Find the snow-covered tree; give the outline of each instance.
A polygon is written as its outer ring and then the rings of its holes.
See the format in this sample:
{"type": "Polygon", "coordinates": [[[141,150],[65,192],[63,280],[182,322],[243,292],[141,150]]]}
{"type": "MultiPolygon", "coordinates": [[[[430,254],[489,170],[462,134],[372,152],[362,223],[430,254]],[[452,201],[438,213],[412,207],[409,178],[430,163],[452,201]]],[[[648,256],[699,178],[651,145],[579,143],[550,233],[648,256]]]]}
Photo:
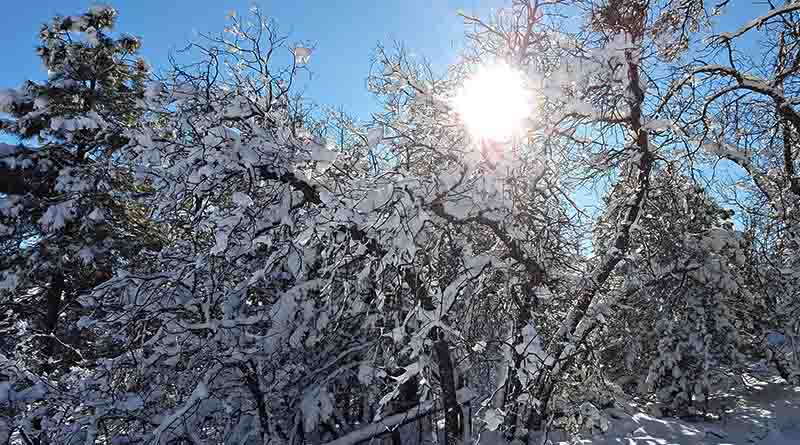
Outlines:
{"type": "Polygon", "coordinates": [[[665,97],[701,154],[694,162],[717,162],[730,172],[727,179],[714,180],[714,187],[726,204],[735,209],[751,241],[748,258],[750,290],[766,303],[758,324],[761,331],[762,349],[785,378],[796,381],[799,367],[792,346],[797,337],[798,290],[796,285],[798,233],[797,205],[800,200],[800,181],[797,174],[798,158],[796,143],[800,121],[793,102],[797,95],[797,37],[795,31],[798,6],[790,2],[773,5],[761,15],[738,27],[709,37],[709,45],[702,56],[681,69],[682,77],[675,81],[665,97]],[[763,51],[758,58],[752,59],[747,48],[757,44],[763,51]]]}
{"type": "Polygon", "coordinates": [[[143,213],[126,195],[137,193],[126,166],[119,164],[121,150],[128,141],[125,131],[138,124],[140,113],[137,106],[149,68],[136,56],[140,41],[127,35],[115,36],[109,33],[116,19],[116,11],[108,7],[94,7],[80,16],[58,17],[41,28],[38,52],[47,71],[46,82],[27,81],[22,87],[0,92],[0,108],[7,117],[0,124],[0,130],[20,143],[0,146],[0,242],[3,252],[0,262],[0,307],[4,314],[0,327],[2,331],[2,373],[10,379],[3,398],[23,440],[48,441],[47,423],[69,412],[66,405],[60,407],[53,392],[70,392],[69,370],[103,354],[86,325],[88,313],[78,300],[93,288],[109,279],[115,269],[129,261],[136,251],[159,240],[143,213]]]}
{"type": "Polygon", "coordinates": [[[550,425],[601,432],[609,427],[602,410],[628,398],[659,402],[678,415],[705,404],[720,378],[763,358],[789,381],[800,375],[792,346],[797,338],[797,197],[794,100],[794,5],[788,2],[735,32],[716,36],[702,46],[714,13],[699,1],[516,1],[490,18],[462,16],[470,26],[461,60],[444,70],[434,69],[403,50],[378,47],[367,84],[382,106],[369,122],[359,123],[340,111],[320,111],[294,87],[314,59],[312,44],[295,44],[256,8],[246,18],[231,14],[224,33],[203,36],[157,77],[137,57],[138,39],[111,33],[117,11],[95,6],[83,15],[58,18],[42,28],[41,54],[49,77],[0,94],[1,130],[20,144],[0,146],[0,391],[0,439],[30,443],[355,443],[383,433],[395,444],[413,441],[401,428],[383,432],[379,419],[396,427],[412,418],[433,438],[437,418],[444,422],[438,440],[458,444],[484,434],[492,440],[529,441],[550,425]],[[768,73],[760,78],[740,64],[735,44],[759,27],[771,46],[768,73]]]}

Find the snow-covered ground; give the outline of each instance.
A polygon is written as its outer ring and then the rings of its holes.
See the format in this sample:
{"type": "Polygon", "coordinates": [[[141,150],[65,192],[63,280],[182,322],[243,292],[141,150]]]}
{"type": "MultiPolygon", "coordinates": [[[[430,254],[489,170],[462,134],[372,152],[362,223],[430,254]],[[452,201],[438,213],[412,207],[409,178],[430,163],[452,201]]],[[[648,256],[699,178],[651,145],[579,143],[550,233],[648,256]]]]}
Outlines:
{"type": "MultiPolygon", "coordinates": [[[[534,444],[559,445],[672,445],[698,444],[719,445],[750,444],[779,445],[800,444],[800,386],[789,385],[778,377],[761,374],[745,376],[736,391],[717,393],[710,402],[709,411],[715,414],[704,420],[691,420],[657,416],[643,412],[648,410],[630,406],[625,409],[615,408],[605,410],[601,413],[610,426],[606,432],[569,438],[561,430],[550,431],[546,438],[535,438],[534,444]]],[[[403,444],[432,445],[445,443],[442,433],[445,424],[441,420],[422,432],[418,423],[412,422],[399,427],[400,439],[403,444]]],[[[376,434],[388,431],[388,427],[404,416],[416,417],[416,413],[409,412],[385,418],[382,422],[352,433],[327,444],[382,443],[376,434]]],[[[498,431],[483,431],[478,441],[479,445],[509,445],[498,431]]],[[[430,410],[434,405],[427,404],[414,409],[430,410]]]]}
{"type": "Polygon", "coordinates": [[[748,382],[748,388],[714,399],[714,405],[721,414],[719,420],[694,422],[669,418],[659,418],[642,413],[630,413],[617,410],[606,412],[611,422],[609,432],[571,441],[560,440],[553,435],[552,444],[613,444],[636,445],[709,444],[764,444],[777,445],[800,444],[800,387],[791,387],[777,377],[761,380],[750,378],[748,382]]]}

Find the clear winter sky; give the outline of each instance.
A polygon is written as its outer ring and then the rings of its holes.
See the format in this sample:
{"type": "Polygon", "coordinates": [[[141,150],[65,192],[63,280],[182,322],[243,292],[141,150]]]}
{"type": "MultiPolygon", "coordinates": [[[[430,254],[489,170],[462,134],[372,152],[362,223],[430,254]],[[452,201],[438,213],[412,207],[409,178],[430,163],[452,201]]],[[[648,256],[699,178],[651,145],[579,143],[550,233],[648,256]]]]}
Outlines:
{"type": "MultiPolygon", "coordinates": [[[[485,17],[494,9],[509,6],[510,0],[138,0],[1,0],[5,14],[0,20],[3,30],[0,42],[0,88],[17,87],[26,79],[42,80],[45,72],[34,51],[39,25],[55,15],[76,15],[95,4],[110,4],[119,10],[118,31],[138,36],[143,40],[142,56],[155,68],[166,67],[170,52],[184,47],[187,42],[197,39],[197,33],[215,33],[223,30],[229,10],[244,15],[253,4],[258,5],[268,16],[277,19],[281,30],[291,34],[290,43],[308,41],[317,45],[309,66],[313,78],[304,83],[306,96],[320,105],[340,106],[363,119],[376,109],[364,86],[374,48],[379,42],[391,47],[396,42],[401,42],[416,55],[427,58],[440,68],[455,60],[459,46],[463,43],[464,24],[456,14],[458,10],[485,17]]],[[[756,14],[768,10],[767,6],[751,0],[734,1],[727,8],[725,29],[743,24],[756,14]]]]}
{"type": "Polygon", "coordinates": [[[258,0],[110,0],[101,2],[88,0],[1,0],[5,16],[0,20],[3,30],[0,42],[0,88],[18,87],[25,79],[43,80],[45,73],[35,51],[40,24],[47,21],[54,15],[77,15],[93,4],[107,4],[115,7],[120,14],[116,31],[132,34],[142,39],[142,55],[155,68],[166,66],[169,53],[185,46],[187,42],[197,38],[197,33],[216,33],[223,30],[228,12],[233,10],[244,16],[252,5],[258,5],[266,15],[277,20],[281,30],[290,34],[290,43],[309,41],[317,45],[309,66],[313,74],[305,89],[306,96],[322,105],[340,106],[363,119],[376,109],[364,86],[374,48],[380,42],[389,48],[396,41],[403,42],[408,49],[442,67],[455,60],[465,27],[456,13],[460,9],[467,13],[485,16],[494,8],[502,7],[507,3],[502,0],[258,0]]]}

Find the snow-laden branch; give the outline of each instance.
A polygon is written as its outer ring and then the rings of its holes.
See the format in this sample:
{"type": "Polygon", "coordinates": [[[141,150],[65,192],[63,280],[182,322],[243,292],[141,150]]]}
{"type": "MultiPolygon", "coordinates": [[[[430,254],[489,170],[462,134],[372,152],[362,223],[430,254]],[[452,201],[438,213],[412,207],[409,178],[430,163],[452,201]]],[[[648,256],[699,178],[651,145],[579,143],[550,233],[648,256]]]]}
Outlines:
{"type": "MultiPolygon", "coordinates": [[[[365,427],[345,435],[323,445],[353,445],[369,439],[381,434],[392,431],[396,428],[437,411],[434,401],[425,401],[406,411],[386,417],[365,427]]],[[[465,405],[471,401],[474,395],[468,388],[463,388],[458,390],[456,395],[457,403],[461,405],[465,405]]]]}
{"type": "Polygon", "coordinates": [[[723,33],[719,34],[719,38],[725,41],[739,37],[753,29],[762,27],[768,20],[778,16],[800,10],[800,3],[787,3],[786,5],[772,10],[768,13],[750,21],[733,33],[723,33]]]}
{"type": "Polygon", "coordinates": [[[800,115],[792,106],[793,101],[786,98],[781,90],[772,86],[764,80],[756,79],[741,72],[733,68],[721,65],[709,64],[693,69],[688,79],[698,74],[707,74],[724,76],[732,78],[738,83],[738,89],[748,90],[768,96],[774,101],[777,108],[782,115],[792,123],[796,130],[800,131],[800,115]]]}
{"type": "Polygon", "coordinates": [[[488,228],[496,235],[509,251],[509,255],[516,261],[523,266],[530,276],[530,279],[534,286],[540,285],[544,282],[546,274],[544,268],[534,259],[527,254],[517,240],[513,239],[509,232],[502,227],[499,222],[490,219],[481,214],[476,215],[463,218],[458,218],[446,212],[444,206],[438,202],[431,206],[433,213],[451,223],[456,224],[462,224],[471,222],[475,222],[488,228]]]}
{"type": "Polygon", "coordinates": [[[353,445],[369,439],[383,433],[391,431],[396,428],[433,412],[435,405],[433,401],[425,401],[407,411],[389,416],[379,421],[327,443],[324,445],[353,445]]]}
{"type": "Polygon", "coordinates": [[[209,390],[208,386],[214,374],[218,373],[221,368],[220,364],[215,366],[205,373],[205,376],[197,385],[186,402],[178,409],[170,415],[166,417],[154,431],[154,436],[158,438],[168,429],[198,403],[209,397],[209,390]]]}

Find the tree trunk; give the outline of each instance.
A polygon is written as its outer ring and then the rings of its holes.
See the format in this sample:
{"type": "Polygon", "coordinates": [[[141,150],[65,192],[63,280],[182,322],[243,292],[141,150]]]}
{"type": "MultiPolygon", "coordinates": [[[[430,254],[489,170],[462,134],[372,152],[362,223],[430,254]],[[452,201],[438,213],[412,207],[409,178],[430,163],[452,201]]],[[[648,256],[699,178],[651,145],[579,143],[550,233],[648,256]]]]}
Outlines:
{"type": "Polygon", "coordinates": [[[461,410],[457,400],[455,382],[455,374],[449,348],[449,343],[444,339],[444,335],[441,331],[439,340],[434,343],[434,351],[438,364],[440,382],[445,415],[445,422],[444,441],[445,445],[458,444],[462,443],[462,421],[461,410]]]}
{"type": "MultiPolygon", "coordinates": [[[[45,339],[45,344],[43,350],[44,355],[47,361],[55,356],[57,342],[55,337],[55,333],[62,301],[62,295],[65,285],[65,276],[59,272],[53,275],[51,282],[46,294],[46,314],[44,322],[44,331],[49,337],[45,339]]],[[[48,361],[44,366],[46,372],[52,371],[51,366],[48,361]]]]}
{"type": "MultiPolygon", "coordinates": [[[[420,404],[419,395],[419,381],[417,375],[400,384],[398,397],[391,403],[390,414],[395,414],[405,412],[420,404]]],[[[399,426],[394,428],[386,439],[386,442],[392,445],[403,445],[399,426]]],[[[391,377],[397,377],[401,375],[406,371],[403,367],[386,372],[391,377]]]]}

